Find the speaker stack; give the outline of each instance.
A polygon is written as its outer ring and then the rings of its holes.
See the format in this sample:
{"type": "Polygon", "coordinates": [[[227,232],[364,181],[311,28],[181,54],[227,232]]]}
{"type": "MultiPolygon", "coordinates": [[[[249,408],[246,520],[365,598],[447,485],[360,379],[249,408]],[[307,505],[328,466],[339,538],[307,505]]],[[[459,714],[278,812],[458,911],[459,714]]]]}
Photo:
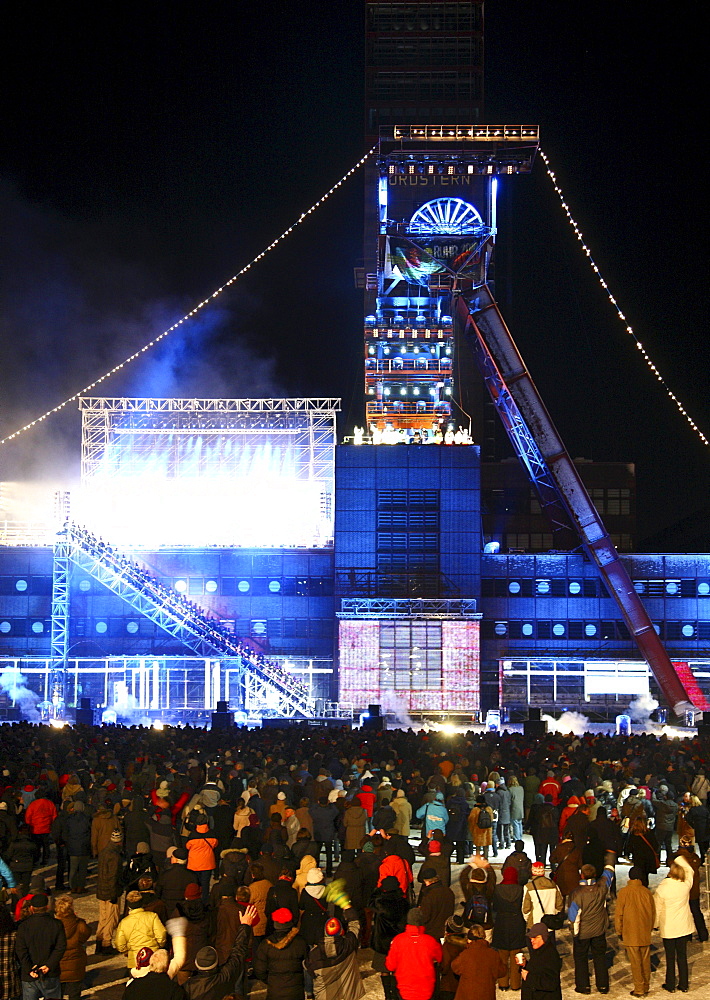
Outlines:
{"type": "Polygon", "coordinates": [[[228,701],[217,701],[217,711],[212,714],[212,718],[211,727],[213,730],[218,729],[228,729],[233,727],[234,723],[234,718],[233,713],[229,711],[228,701]]]}
{"type": "Polygon", "coordinates": [[[547,735],[548,731],[548,725],[546,721],[541,719],[541,710],[538,708],[529,708],[528,713],[528,719],[523,722],[523,731],[525,736],[540,737],[547,735]]]}
{"type": "Polygon", "coordinates": [[[385,721],[383,716],[381,714],[381,706],[378,704],[370,704],[368,708],[369,717],[363,720],[363,728],[368,730],[381,731],[383,730],[385,721]]]}
{"type": "Polygon", "coordinates": [[[95,720],[90,698],[86,697],[82,697],[80,700],[80,705],[75,711],[75,724],[92,726],[94,721],[95,720]]]}

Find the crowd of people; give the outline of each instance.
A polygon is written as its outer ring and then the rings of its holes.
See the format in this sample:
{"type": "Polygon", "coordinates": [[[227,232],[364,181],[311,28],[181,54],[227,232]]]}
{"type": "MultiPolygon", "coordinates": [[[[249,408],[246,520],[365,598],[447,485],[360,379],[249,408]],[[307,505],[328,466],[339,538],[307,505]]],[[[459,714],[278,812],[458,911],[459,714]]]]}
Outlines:
{"type": "Polygon", "coordinates": [[[708,743],[701,739],[677,741],[652,736],[461,734],[327,730],[303,726],[280,730],[219,730],[74,727],[61,730],[21,723],[0,729],[0,1000],[78,999],[85,981],[88,954],[125,956],[127,1000],[238,1000],[265,986],[267,1000],[357,1000],[366,994],[362,975],[378,977],[379,996],[394,1000],[493,1000],[496,990],[520,991],[522,1000],[562,1000],[560,934],[571,932],[575,991],[591,994],[590,960],[597,993],[609,993],[608,941],[612,926],[626,955],[632,996],[645,996],[651,990],[651,957],[656,931],[664,947],[665,991],[689,991],[688,943],[708,941],[699,883],[708,848],[708,743]],[[96,930],[87,918],[90,893],[99,908],[96,930]],[[620,866],[629,866],[626,884],[616,886],[620,866]]]}

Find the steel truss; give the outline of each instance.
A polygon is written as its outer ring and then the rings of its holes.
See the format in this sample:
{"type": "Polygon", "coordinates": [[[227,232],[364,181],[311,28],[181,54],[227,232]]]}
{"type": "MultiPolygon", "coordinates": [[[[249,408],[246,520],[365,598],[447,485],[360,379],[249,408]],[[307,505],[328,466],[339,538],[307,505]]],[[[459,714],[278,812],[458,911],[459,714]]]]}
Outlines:
{"type": "Polygon", "coordinates": [[[59,535],[54,545],[53,554],[53,569],[51,615],[51,650],[52,664],[50,688],[50,698],[58,714],[62,713],[65,696],[65,680],[67,663],[69,623],[70,583],[70,554],[71,546],[66,535],[59,535]]]}
{"type": "Polygon", "coordinates": [[[117,455],[111,460],[121,436],[129,435],[145,440],[135,448],[137,456],[142,458],[153,450],[155,436],[172,436],[166,474],[170,477],[179,477],[183,463],[188,460],[182,440],[190,436],[204,436],[213,442],[214,454],[206,460],[213,467],[205,471],[221,475],[238,474],[242,449],[262,445],[270,435],[292,438],[296,476],[321,483],[326,491],[333,489],[334,450],[336,441],[335,419],[341,400],[333,398],[273,399],[160,399],[94,398],[82,397],[79,402],[82,413],[82,482],[87,485],[96,479],[130,474],[131,458],[117,455]],[[233,448],[227,444],[230,438],[235,439],[233,448]]]}
{"type": "MultiPolygon", "coordinates": [[[[75,525],[68,525],[57,547],[65,561],[69,560],[136,610],[199,656],[222,660],[240,658],[244,669],[245,685],[252,684],[250,690],[255,698],[259,691],[263,696],[260,711],[282,717],[313,717],[317,700],[311,696],[306,686],[274,662],[262,657],[238,639],[231,640],[214,629],[216,623],[181,601],[180,595],[165,588],[158,589],[157,581],[152,580],[142,568],[103,543],[98,548],[92,535],[75,525]]],[[[68,620],[68,586],[64,608],[68,620]]]]}

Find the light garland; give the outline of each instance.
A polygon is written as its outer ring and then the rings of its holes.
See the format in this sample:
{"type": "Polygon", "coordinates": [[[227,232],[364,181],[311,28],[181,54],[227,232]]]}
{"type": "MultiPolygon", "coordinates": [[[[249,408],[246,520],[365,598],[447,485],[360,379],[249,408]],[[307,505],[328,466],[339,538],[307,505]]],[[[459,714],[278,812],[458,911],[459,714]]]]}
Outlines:
{"type": "Polygon", "coordinates": [[[302,213],[296,221],[247,264],[176,322],[103,375],[57,405],[12,433],[0,439],[0,446],[6,444],[65,408],[140,357],[193,317],[201,310],[209,305],[288,236],[331,195],[343,185],[369,158],[378,148],[377,143],[321,197],[312,206],[302,213]]]}
{"type": "Polygon", "coordinates": [[[625,325],[626,332],[634,339],[637,348],[641,353],[647,365],[674,404],[705,446],[710,446],[710,441],[700,429],[677,397],[670,388],[646,351],[608,287],[585,242],[583,235],[569,209],[562,191],[558,185],[556,177],[549,164],[549,160],[546,154],[540,149],[540,155],[545,165],[547,174],[552,182],[566,216],[591,266],[607,296],[616,311],[619,318],[625,325]]]}

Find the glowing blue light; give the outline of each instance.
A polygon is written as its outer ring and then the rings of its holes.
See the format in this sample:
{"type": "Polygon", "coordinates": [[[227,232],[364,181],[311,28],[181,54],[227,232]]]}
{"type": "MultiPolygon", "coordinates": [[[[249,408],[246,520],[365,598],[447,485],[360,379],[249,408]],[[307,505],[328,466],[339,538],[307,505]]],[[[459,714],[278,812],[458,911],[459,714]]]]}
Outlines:
{"type": "Polygon", "coordinates": [[[97,621],[95,627],[95,631],[99,634],[106,634],[108,627],[107,622],[103,621],[97,621]]]}
{"type": "Polygon", "coordinates": [[[44,623],[39,621],[33,622],[31,627],[33,633],[39,634],[44,632],[44,623]]]}
{"type": "Polygon", "coordinates": [[[585,625],[585,635],[588,637],[594,637],[597,633],[597,629],[596,625],[590,623],[590,624],[585,625]]]}
{"type": "Polygon", "coordinates": [[[533,625],[529,623],[524,623],[521,630],[523,635],[528,637],[533,635],[533,625]]]}
{"type": "Polygon", "coordinates": [[[271,593],[276,593],[280,592],[281,588],[281,584],[279,580],[271,580],[268,585],[268,588],[271,593]]]}
{"type": "Polygon", "coordinates": [[[550,583],[548,580],[542,579],[536,581],[536,589],[539,594],[548,594],[550,590],[550,583]]]}
{"type": "Polygon", "coordinates": [[[572,581],[569,585],[569,593],[573,595],[578,595],[581,591],[581,587],[580,583],[576,581],[572,581]]]}
{"type": "Polygon", "coordinates": [[[175,580],[174,589],[179,593],[185,593],[187,589],[187,581],[183,579],[175,580]]]}
{"type": "Polygon", "coordinates": [[[682,633],[684,637],[689,638],[693,637],[695,633],[694,625],[687,624],[682,627],[682,633]]]}
{"type": "Polygon", "coordinates": [[[552,631],[555,636],[563,636],[565,633],[565,627],[562,623],[557,623],[553,626],[552,631]]]}
{"type": "Polygon", "coordinates": [[[218,584],[216,580],[210,580],[212,579],[206,581],[205,586],[205,591],[211,594],[217,592],[218,588],[218,584]]]}
{"type": "Polygon", "coordinates": [[[237,586],[240,593],[246,593],[249,591],[250,587],[249,581],[245,580],[240,580],[237,586]]]}
{"type": "Polygon", "coordinates": [[[679,592],[679,588],[678,584],[674,581],[668,581],[666,584],[666,593],[670,595],[675,595],[679,592]]]}
{"type": "Polygon", "coordinates": [[[116,724],[117,720],[117,712],[113,709],[105,709],[102,714],[101,718],[102,724],[106,724],[111,725],[116,724]]]}
{"type": "Polygon", "coordinates": [[[139,628],[138,623],[134,621],[129,621],[126,625],[126,631],[130,634],[136,634],[139,628]]]}
{"type": "Polygon", "coordinates": [[[430,201],[420,207],[411,218],[408,227],[409,232],[415,234],[463,235],[477,233],[483,226],[483,221],[479,213],[473,205],[458,198],[445,197],[430,201]]]}
{"type": "Polygon", "coordinates": [[[521,587],[520,583],[517,581],[510,581],[508,588],[511,594],[516,594],[520,593],[521,587]]]}
{"type": "Polygon", "coordinates": [[[706,582],[699,582],[697,589],[698,595],[707,596],[710,592],[710,584],[706,582]]]}
{"type": "Polygon", "coordinates": [[[25,592],[28,587],[27,581],[23,579],[18,579],[16,582],[15,587],[18,592],[25,592]]]}

